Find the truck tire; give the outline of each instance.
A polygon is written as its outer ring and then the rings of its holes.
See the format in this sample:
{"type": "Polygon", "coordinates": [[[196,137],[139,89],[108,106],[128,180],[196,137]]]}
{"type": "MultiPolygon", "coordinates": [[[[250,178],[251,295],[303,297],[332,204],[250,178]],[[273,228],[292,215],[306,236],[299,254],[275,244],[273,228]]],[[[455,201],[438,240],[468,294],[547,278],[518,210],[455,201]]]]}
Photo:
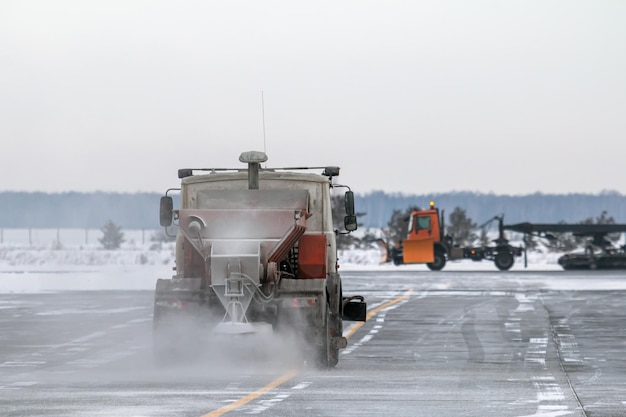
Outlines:
{"type": "Polygon", "coordinates": [[[434,261],[431,263],[427,263],[427,266],[430,270],[435,271],[439,271],[443,269],[446,263],[446,259],[445,254],[440,248],[435,248],[434,255],[434,261]]]}
{"type": "Polygon", "coordinates": [[[507,271],[512,267],[514,263],[514,259],[512,254],[508,250],[504,250],[498,252],[495,257],[494,262],[497,268],[502,271],[507,271]]]}
{"type": "Polygon", "coordinates": [[[333,341],[335,336],[342,336],[342,321],[337,315],[332,313],[327,302],[325,316],[326,318],[321,330],[321,339],[318,348],[316,362],[317,367],[321,369],[326,369],[335,367],[337,365],[339,357],[339,348],[333,341]]]}
{"type": "Polygon", "coordinates": [[[395,247],[391,249],[390,253],[390,257],[394,265],[398,266],[403,264],[403,251],[395,247]]]}

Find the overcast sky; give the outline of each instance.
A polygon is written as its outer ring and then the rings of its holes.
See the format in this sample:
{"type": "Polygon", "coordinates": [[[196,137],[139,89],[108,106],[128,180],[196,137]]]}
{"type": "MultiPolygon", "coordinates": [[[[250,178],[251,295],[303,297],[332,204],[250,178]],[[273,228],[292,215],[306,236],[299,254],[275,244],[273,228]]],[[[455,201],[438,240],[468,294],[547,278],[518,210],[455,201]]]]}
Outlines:
{"type": "Polygon", "coordinates": [[[178,167],[239,167],[238,156],[242,151],[266,149],[269,167],[304,165],[339,165],[342,169],[341,181],[359,193],[378,190],[407,193],[473,191],[509,194],[626,191],[623,169],[626,151],[626,1],[571,0],[511,1],[366,1],[207,1],[56,1],[0,0],[0,191],[161,191],[178,185],[178,167]],[[265,118],[264,140],[262,95],[265,118]]]}

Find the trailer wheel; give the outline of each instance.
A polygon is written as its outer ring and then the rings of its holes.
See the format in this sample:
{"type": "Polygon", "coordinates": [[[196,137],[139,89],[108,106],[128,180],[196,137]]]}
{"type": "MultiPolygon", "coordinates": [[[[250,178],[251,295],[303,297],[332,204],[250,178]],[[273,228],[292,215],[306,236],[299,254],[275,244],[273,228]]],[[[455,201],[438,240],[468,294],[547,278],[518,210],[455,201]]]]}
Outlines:
{"type": "Polygon", "coordinates": [[[514,263],[514,259],[512,254],[509,251],[505,250],[497,253],[495,257],[494,262],[496,266],[499,270],[504,271],[508,270],[512,267],[514,263]]]}
{"type": "Polygon", "coordinates": [[[434,261],[431,263],[427,263],[427,266],[430,270],[435,271],[439,271],[443,269],[446,263],[446,259],[445,254],[440,248],[435,248],[434,255],[434,261]]]}

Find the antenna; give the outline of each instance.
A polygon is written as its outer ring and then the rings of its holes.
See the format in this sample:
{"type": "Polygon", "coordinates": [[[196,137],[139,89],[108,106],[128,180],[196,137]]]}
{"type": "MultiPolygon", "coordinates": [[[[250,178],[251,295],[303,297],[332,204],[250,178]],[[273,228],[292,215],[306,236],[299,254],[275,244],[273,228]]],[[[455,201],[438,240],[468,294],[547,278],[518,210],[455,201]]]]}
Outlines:
{"type": "Polygon", "coordinates": [[[266,151],[266,141],[265,124],[264,105],[264,93],[262,89],[261,93],[262,103],[262,113],[263,133],[263,139],[264,153],[268,153],[266,151]]]}

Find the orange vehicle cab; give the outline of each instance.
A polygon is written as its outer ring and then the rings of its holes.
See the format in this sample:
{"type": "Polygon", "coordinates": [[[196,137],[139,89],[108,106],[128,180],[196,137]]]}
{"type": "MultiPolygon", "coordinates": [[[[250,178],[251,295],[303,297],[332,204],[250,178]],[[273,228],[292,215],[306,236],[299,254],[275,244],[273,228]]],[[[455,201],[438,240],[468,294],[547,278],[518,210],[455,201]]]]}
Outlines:
{"type": "Polygon", "coordinates": [[[434,245],[441,240],[440,226],[439,221],[439,210],[435,207],[432,201],[428,210],[417,210],[412,212],[409,219],[407,239],[403,240],[403,263],[432,263],[434,260],[434,245]]]}

